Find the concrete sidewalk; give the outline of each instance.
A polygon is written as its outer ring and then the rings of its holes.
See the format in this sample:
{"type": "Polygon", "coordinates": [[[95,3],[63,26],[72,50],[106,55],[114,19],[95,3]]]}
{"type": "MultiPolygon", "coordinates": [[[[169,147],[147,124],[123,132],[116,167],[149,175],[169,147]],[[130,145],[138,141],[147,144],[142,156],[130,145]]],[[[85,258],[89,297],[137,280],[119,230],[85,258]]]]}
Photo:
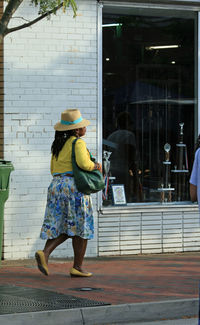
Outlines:
{"type": "Polygon", "coordinates": [[[49,265],[50,275],[47,277],[40,273],[37,268],[34,260],[22,261],[2,261],[0,272],[0,285],[11,285],[43,289],[87,299],[109,303],[109,306],[102,306],[89,308],[71,309],[59,311],[50,311],[9,315],[0,315],[0,323],[9,324],[28,324],[35,324],[40,321],[41,324],[51,324],[47,315],[51,315],[51,319],[56,324],[79,324],[108,324],[132,322],[197,316],[199,303],[200,253],[196,252],[193,253],[144,255],[89,259],[85,260],[84,266],[86,270],[93,272],[93,277],[89,278],[71,278],[69,275],[69,270],[72,264],[72,260],[50,260],[49,265]],[[61,322],[58,323],[58,315],[61,322]]]}

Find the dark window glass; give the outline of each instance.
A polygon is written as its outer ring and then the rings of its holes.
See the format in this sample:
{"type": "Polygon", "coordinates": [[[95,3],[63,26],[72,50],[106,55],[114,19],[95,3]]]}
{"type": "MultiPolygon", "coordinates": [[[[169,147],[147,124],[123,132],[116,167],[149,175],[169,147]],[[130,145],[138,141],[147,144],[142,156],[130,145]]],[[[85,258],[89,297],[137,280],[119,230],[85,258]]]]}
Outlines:
{"type": "Polygon", "coordinates": [[[182,13],[180,18],[162,14],[157,15],[115,14],[104,12],[103,17],[103,131],[104,173],[107,177],[108,187],[104,194],[104,205],[112,205],[111,184],[124,184],[127,203],[146,202],[162,202],[185,201],[189,200],[189,186],[188,182],[193,160],[194,150],[196,105],[195,100],[195,18],[182,13]],[[106,152],[110,152],[110,169],[105,160],[106,152]]]}

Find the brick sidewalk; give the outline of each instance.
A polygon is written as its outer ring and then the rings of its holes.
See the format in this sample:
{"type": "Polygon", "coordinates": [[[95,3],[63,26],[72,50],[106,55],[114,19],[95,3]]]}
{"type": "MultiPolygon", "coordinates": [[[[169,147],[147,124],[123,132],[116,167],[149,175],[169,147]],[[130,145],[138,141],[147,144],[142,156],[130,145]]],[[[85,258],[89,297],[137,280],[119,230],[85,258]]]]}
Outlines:
{"type": "Polygon", "coordinates": [[[137,256],[85,259],[84,266],[86,270],[93,272],[93,277],[89,278],[71,278],[69,275],[69,270],[72,265],[72,261],[68,260],[66,261],[50,260],[49,265],[50,276],[46,277],[38,271],[34,260],[24,261],[2,261],[0,269],[0,285],[13,285],[44,289],[75,296],[109,303],[113,305],[141,302],[147,302],[180,299],[198,298],[199,290],[200,268],[200,252],[193,253],[173,254],[162,254],[137,256]],[[94,288],[90,291],[80,291],[81,288],[94,288]]]}

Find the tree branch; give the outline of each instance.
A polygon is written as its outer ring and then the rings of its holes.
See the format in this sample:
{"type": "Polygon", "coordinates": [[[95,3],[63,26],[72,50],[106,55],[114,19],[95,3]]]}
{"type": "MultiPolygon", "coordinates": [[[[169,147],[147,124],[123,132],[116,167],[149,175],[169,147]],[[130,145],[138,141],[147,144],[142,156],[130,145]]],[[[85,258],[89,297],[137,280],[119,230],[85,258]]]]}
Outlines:
{"type": "Polygon", "coordinates": [[[29,27],[34,24],[48,16],[54,13],[58,10],[63,6],[63,3],[62,3],[53,9],[40,16],[33,20],[28,23],[23,24],[19,26],[14,27],[9,29],[8,28],[6,29],[4,34],[5,36],[10,33],[16,31],[29,27]]]}
{"type": "Polygon", "coordinates": [[[29,22],[29,20],[24,18],[20,16],[18,17],[19,16],[15,16],[11,18],[14,19],[19,19],[23,20],[27,22],[29,22]]]}
{"type": "Polygon", "coordinates": [[[21,4],[23,1],[24,0],[20,0],[14,1],[16,0],[10,0],[7,6],[6,7],[4,12],[1,18],[0,23],[0,34],[4,36],[7,29],[8,24],[12,16],[21,4]]]}

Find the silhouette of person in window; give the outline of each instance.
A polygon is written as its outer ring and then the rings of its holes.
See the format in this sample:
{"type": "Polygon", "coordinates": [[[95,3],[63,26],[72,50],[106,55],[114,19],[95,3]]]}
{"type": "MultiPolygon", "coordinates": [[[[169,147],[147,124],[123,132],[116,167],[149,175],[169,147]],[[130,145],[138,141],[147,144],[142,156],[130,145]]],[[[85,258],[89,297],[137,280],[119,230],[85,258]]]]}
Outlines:
{"type": "Polygon", "coordinates": [[[137,163],[137,158],[136,141],[134,133],[131,130],[131,115],[125,111],[120,113],[117,117],[117,130],[110,134],[107,139],[112,152],[110,160],[110,171],[112,176],[116,177],[116,184],[124,184],[126,195],[127,202],[133,202],[142,200],[141,195],[141,186],[139,181],[137,163]]]}

